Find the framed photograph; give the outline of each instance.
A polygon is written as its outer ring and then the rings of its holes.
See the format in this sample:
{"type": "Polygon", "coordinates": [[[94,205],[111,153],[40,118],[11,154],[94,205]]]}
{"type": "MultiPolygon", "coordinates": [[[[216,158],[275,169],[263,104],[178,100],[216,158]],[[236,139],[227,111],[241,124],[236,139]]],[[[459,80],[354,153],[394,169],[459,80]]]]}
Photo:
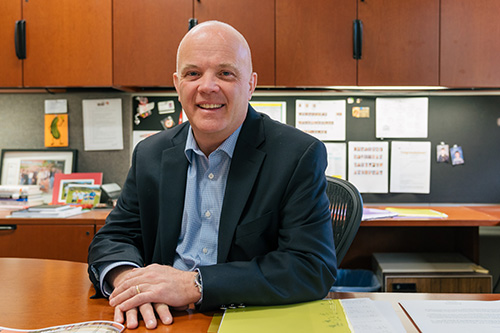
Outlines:
{"type": "Polygon", "coordinates": [[[52,204],[63,204],[67,202],[68,190],[69,185],[101,185],[103,173],[76,173],[64,174],[60,173],[55,175],[52,196],[52,204]]]}
{"type": "Polygon", "coordinates": [[[77,150],[71,149],[3,149],[1,153],[1,158],[0,171],[1,177],[0,184],[5,185],[39,185],[43,193],[44,202],[51,202],[55,175],[75,172],[77,163],[77,150]]]}

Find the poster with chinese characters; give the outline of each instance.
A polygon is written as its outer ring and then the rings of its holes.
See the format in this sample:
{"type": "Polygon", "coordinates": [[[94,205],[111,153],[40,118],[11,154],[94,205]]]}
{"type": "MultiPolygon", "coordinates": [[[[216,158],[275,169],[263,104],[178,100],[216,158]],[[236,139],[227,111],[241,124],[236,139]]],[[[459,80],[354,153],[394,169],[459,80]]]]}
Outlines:
{"type": "Polygon", "coordinates": [[[388,142],[349,142],[348,148],[349,150],[349,176],[348,180],[356,186],[361,193],[388,193],[388,142]]]}
{"type": "Polygon", "coordinates": [[[296,127],[301,130],[323,141],[344,141],[346,138],[346,100],[296,100],[296,127]]]}

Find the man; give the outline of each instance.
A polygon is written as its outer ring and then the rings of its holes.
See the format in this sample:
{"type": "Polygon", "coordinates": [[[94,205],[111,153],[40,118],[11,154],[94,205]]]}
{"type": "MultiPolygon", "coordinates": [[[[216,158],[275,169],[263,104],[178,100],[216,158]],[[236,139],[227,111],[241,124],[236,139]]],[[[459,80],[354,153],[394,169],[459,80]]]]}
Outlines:
{"type": "Polygon", "coordinates": [[[289,126],[278,123],[252,109],[248,103],[257,84],[257,74],[252,71],[250,50],[244,38],[233,28],[221,22],[210,21],[200,24],[189,31],[179,45],[174,85],[189,121],[140,142],[134,150],[132,165],[116,207],[110,214],[105,225],[96,235],[89,249],[89,275],[97,291],[109,296],[110,305],[115,307],[115,320],[126,323],[129,328],[137,327],[140,313],[148,329],[157,326],[156,314],[164,324],[172,323],[171,309],[182,309],[193,303],[202,311],[232,305],[265,305],[284,304],[319,299],[326,295],[336,276],[336,262],[331,225],[325,188],[326,150],[321,142],[289,126]]]}

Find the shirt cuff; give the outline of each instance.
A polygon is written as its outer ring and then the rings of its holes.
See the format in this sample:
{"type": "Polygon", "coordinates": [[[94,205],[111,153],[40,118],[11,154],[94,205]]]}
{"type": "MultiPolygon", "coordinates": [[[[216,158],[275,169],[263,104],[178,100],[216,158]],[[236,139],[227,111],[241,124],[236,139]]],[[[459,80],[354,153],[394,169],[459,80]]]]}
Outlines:
{"type": "Polygon", "coordinates": [[[107,298],[112,294],[113,288],[106,280],[106,275],[113,269],[120,266],[132,266],[138,268],[140,267],[136,264],[132,262],[124,261],[119,261],[121,262],[117,262],[110,264],[103,264],[97,267],[97,268],[100,273],[100,289],[103,295],[107,298]]]}

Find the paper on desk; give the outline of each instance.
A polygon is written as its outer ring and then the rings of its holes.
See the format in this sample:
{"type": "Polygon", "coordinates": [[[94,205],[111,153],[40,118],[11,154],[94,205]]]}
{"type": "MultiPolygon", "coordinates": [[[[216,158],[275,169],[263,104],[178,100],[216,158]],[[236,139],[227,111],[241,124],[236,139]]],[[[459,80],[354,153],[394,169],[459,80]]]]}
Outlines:
{"type": "Polygon", "coordinates": [[[83,322],[66,325],[56,326],[46,328],[30,330],[16,329],[10,328],[0,327],[0,332],[5,333],[14,333],[18,332],[31,333],[54,333],[58,332],[75,333],[118,333],[124,331],[124,325],[116,322],[106,321],[91,321],[87,322],[83,322]]]}
{"type": "Polygon", "coordinates": [[[446,218],[448,215],[444,213],[431,209],[419,208],[412,209],[404,208],[390,207],[386,207],[385,209],[391,212],[397,213],[398,217],[419,218],[446,218]]]}
{"type": "Polygon", "coordinates": [[[363,208],[362,219],[362,221],[366,221],[370,220],[379,219],[389,218],[398,216],[398,213],[394,212],[384,209],[367,208],[363,208]]]}
{"type": "Polygon", "coordinates": [[[399,302],[403,307],[421,331],[426,333],[443,332],[465,333],[476,332],[486,333],[495,332],[500,332],[500,301],[461,301],[439,300],[408,300],[399,302]]]}
{"type": "Polygon", "coordinates": [[[251,307],[231,309],[225,311],[218,333],[232,333],[236,332],[241,333],[266,333],[285,332],[290,333],[317,332],[346,333],[351,332],[342,306],[339,300],[322,300],[289,305],[275,306],[251,307]]]}
{"type": "Polygon", "coordinates": [[[355,298],[353,299],[342,299],[341,302],[351,327],[355,333],[404,333],[405,330],[390,303],[386,302],[376,301],[366,298],[355,298]]]}

